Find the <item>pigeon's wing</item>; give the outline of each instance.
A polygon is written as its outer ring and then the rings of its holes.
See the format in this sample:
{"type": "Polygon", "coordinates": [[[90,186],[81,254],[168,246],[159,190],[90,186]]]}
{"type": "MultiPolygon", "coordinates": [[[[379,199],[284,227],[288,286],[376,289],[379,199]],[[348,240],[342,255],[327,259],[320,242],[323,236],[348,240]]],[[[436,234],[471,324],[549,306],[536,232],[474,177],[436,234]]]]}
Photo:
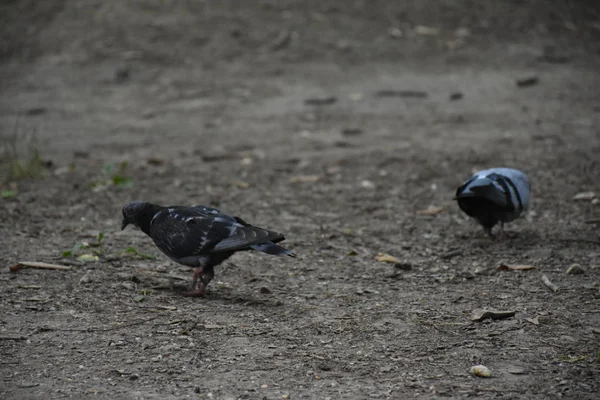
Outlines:
{"type": "Polygon", "coordinates": [[[164,209],[155,215],[150,225],[150,232],[149,234],[157,246],[171,258],[180,258],[206,254],[210,252],[216,245],[221,240],[229,236],[230,231],[225,223],[217,223],[215,216],[199,213],[188,208],[176,207],[164,209]]]}
{"type": "Polygon", "coordinates": [[[504,196],[505,207],[507,211],[520,213],[522,211],[527,208],[529,199],[529,183],[526,176],[519,171],[505,168],[495,170],[487,176],[504,196]]]}
{"type": "Polygon", "coordinates": [[[207,254],[213,252],[235,251],[245,249],[253,245],[275,240],[281,237],[281,234],[252,226],[245,226],[232,217],[200,207],[172,207],[164,210],[157,214],[151,224],[151,236],[159,248],[169,255],[176,258],[207,254]]]}

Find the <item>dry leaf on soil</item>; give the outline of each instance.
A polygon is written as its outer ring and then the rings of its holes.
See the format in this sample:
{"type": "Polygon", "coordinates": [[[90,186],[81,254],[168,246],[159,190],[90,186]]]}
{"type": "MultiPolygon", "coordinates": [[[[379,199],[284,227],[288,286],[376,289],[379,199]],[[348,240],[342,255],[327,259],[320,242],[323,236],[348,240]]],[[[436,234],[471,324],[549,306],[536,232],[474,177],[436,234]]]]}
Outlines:
{"type": "Polygon", "coordinates": [[[435,215],[441,213],[444,209],[444,207],[433,206],[429,206],[428,208],[421,210],[416,213],[419,215],[426,215],[424,216],[431,215],[435,215]]]}
{"type": "Polygon", "coordinates": [[[519,270],[528,270],[535,269],[535,267],[530,265],[510,265],[502,264],[497,268],[502,271],[507,271],[512,270],[510,271],[519,270]]]}
{"type": "Polygon", "coordinates": [[[388,254],[382,253],[378,253],[376,256],[376,261],[380,262],[395,263],[393,264],[400,263],[400,260],[397,258],[388,254]]]}

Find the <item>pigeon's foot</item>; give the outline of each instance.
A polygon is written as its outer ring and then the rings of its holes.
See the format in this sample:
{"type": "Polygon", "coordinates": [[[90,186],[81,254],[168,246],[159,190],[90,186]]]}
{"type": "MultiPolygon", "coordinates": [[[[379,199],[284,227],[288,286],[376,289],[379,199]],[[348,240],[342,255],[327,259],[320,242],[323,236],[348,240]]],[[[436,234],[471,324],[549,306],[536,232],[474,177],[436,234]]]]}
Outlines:
{"type": "Polygon", "coordinates": [[[504,242],[506,238],[506,235],[504,231],[503,226],[504,225],[501,221],[500,225],[499,234],[498,232],[497,240],[500,242],[504,242]]]}
{"type": "Polygon", "coordinates": [[[193,291],[185,292],[182,294],[187,297],[204,297],[206,288],[214,276],[214,271],[211,267],[207,268],[199,267],[194,273],[194,277],[192,286],[192,290],[193,291]],[[200,283],[198,286],[197,290],[193,290],[196,286],[196,283],[200,277],[200,283]]]}
{"type": "Polygon", "coordinates": [[[196,288],[198,280],[198,279],[202,277],[204,269],[203,266],[200,266],[200,267],[196,269],[193,275],[192,288],[192,289],[196,288]]]}

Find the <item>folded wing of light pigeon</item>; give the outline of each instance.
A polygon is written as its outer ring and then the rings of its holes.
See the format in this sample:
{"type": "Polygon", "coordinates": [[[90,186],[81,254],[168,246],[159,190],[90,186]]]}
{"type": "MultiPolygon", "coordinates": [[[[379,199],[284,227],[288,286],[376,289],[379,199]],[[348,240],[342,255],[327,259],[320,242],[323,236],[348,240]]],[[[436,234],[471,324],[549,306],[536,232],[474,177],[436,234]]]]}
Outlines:
{"type": "Polygon", "coordinates": [[[194,275],[194,288],[198,279],[201,278],[201,283],[197,291],[186,293],[190,295],[202,295],[205,288],[214,275],[213,267],[219,264],[238,251],[255,250],[270,254],[295,257],[292,252],[276,244],[286,238],[280,233],[251,225],[237,217],[233,217],[222,213],[217,209],[205,206],[182,206],[162,207],[148,203],[134,202],[125,206],[123,210],[123,228],[129,223],[133,223],[153,239],[156,246],[172,260],[181,264],[198,268],[194,275]]]}
{"type": "Polygon", "coordinates": [[[471,217],[476,218],[490,236],[491,230],[496,224],[500,222],[500,239],[504,236],[503,224],[512,221],[519,217],[528,207],[530,195],[530,185],[528,177],[521,171],[509,168],[494,168],[478,172],[457,189],[455,198],[461,210],[471,217]]]}

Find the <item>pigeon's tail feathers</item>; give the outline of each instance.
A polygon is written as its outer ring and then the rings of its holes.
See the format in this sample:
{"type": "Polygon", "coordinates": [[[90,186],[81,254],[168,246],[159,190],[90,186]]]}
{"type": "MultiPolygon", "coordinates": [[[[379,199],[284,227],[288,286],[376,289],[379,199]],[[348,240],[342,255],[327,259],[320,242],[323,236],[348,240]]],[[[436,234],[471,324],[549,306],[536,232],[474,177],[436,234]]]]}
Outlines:
{"type": "Polygon", "coordinates": [[[296,257],[296,254],[291,251],[280,246],[272,242],[267,242],[250,246],[254,250],[273,255],[282,256],[296,257]]]}
{"type": "Polygon", "coordinates": [[[224,251],[236,251],[251,248],[252,246],[268,242],[277,242],[283,240],[284,236],[279,233],[256,227],[249,225],[245,226],[239,225],[226,225],[226,227],[229,231],[229,235],[217,243],[213,250],[217,252],[224,251]]]}

